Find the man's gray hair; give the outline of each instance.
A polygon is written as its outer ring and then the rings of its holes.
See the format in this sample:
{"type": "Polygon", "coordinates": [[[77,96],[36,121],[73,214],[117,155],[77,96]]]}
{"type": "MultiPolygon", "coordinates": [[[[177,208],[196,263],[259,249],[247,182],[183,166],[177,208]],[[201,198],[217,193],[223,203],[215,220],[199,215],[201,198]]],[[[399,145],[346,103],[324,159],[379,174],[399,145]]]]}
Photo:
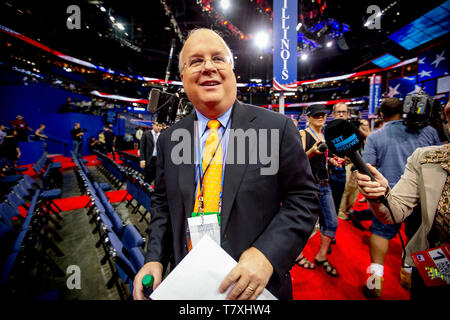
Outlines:
{"type": "Polygon", "coordinates": [[[178,57],[178,64],[179,72],[181,75],[183,68],[183,63],[181,59],[183,54],[185,44],[188,39],[197,32],[199,31],[203,31],[207,30],[215,33],[223,42],[225,46],[227,51],[227,55],[229,56],[231,63],[232,69],[234,69],[234,61],[232,51],[223,39],[222,35],[219,32],[212,29],[204,28],[197,28],[190,30],[188,34],[181,50],[178,57]]]}

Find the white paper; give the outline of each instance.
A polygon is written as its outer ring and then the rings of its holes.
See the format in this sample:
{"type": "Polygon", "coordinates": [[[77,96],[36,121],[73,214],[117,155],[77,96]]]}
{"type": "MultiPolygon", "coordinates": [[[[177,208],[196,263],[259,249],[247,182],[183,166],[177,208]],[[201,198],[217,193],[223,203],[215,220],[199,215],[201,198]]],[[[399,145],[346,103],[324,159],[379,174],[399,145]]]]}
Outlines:
{"type": "MultiPolygon", "coordinates": [[[[234,285],[229,286],[231,287],[223,294],[219,292],[219,287],[226,276],[235,266],[238,263],[229,255],[213,240],[209,236],[205,235],[200,241],[164,280],[151,295],[150,298],[154,300],[225,300],[228,293],[234,285]]],[[[257,300],[278,300],[265,288],[257,300]]]]}

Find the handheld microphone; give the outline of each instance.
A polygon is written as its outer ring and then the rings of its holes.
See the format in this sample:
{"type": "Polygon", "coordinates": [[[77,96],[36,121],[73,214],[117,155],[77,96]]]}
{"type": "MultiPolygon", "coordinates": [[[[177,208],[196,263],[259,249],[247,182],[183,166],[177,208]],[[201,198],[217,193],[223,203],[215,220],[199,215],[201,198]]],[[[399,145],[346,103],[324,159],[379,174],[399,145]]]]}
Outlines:
{"type": "MultiPolygon", "coordinates": [[[[326,141],[331,153],[338,155],[340,157],[349,157],[358,171],[369,176],[373,182],[377,180],[375,179],[362,159],[359,150],[362,143],[362,138],[358,128],[348,121],[341,119],[337,119],[328,123],[324,131],[326,141]]],[[[368,201],[375,202],[380,202],[385,205],[388,209],[395,226],[397,228],[403,251],[402,265],[403,267],[406,256],[406,249],[398,226],[386,197],[382,196],[377,199],[367,199],[368,201]]]]}
{"type": "Polygon", "coordinates": [[[328,123],[324,132],[326,141],[331,153],[338,155],[340,157],[349,157],[354,165],[358,170],[360,172],[369,176],[373,182],[375,179],[362,159],[359,150],[361,147],[363,140],[359,131],[352,123],[342,119],[337,119],[328,123]]]}

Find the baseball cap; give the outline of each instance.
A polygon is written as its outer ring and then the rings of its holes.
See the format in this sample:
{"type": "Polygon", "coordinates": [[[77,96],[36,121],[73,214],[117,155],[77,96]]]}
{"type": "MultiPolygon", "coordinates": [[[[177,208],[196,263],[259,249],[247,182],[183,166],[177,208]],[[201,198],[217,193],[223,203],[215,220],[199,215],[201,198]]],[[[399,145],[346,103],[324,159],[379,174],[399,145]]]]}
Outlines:
{"type": "Polygon", "coordinates": [[[319,104],[313,104],[315,105],[310,105],[306,110],[306,115],[309,116],[313,116],[320,113],[324,113],[327,114],[327,111],[325,105],[319,104]]]}

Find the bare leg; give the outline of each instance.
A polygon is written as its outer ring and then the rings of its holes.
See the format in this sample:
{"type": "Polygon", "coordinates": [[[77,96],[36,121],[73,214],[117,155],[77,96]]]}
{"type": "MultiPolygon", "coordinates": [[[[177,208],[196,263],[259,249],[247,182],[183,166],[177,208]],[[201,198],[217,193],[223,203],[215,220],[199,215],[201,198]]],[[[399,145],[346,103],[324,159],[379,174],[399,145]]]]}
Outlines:
{"type": "Polygon", "coordinates": [[[321,234],[321,241],[320,248],[318,252],[315,257],[316,260],[321,261],[325,260],[326,258],[328,247],[329,247],[331,242],[331,238],[321,234]]]}
{"type": "Polygon", "coordinates": [[[379,236],[375,234],[371,234],[370,239],[370,252],[372,263],[381,264],[379,265],[384,265],[384,261],[389,248],[389,240],[386,239],[379,236]]]}

